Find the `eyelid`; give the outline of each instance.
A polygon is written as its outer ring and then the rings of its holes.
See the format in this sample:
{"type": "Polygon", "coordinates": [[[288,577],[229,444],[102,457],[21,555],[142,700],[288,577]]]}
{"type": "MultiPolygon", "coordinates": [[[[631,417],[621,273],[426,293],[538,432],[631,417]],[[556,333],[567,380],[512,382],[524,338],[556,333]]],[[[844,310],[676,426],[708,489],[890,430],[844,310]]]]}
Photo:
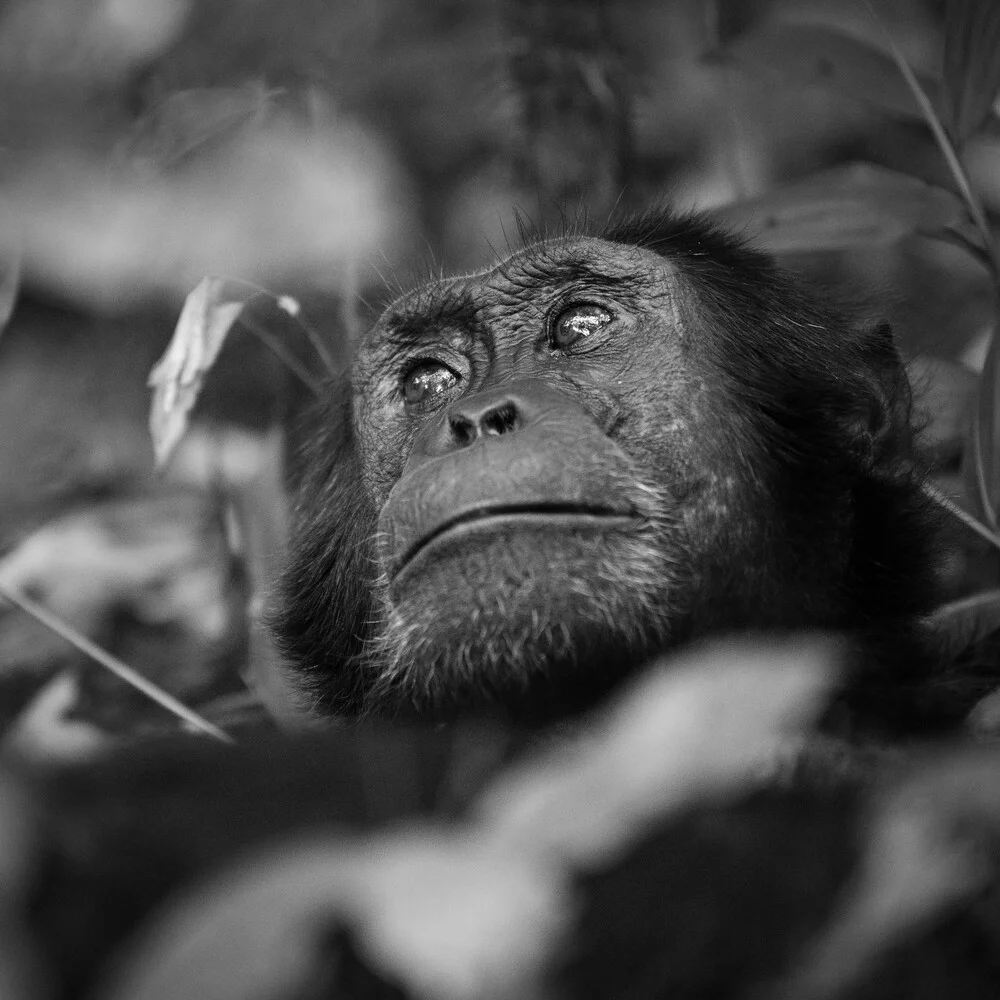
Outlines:
{"type": "Polygon", "coordinates": [[[608,313],[611,322],[618,318],[617,303],[611,303],[582,289],[566,293],[553,303],[548,312],[549,325],[553,326],[565,313],[577,308],[593,308],[600,309],[608,313]]]}
{"type": "Polygon", "coordinates": [[[468,353],[469,347],[468,338],[463,337],[460,342],[444,337],[433,338],[425,337],[421,343],[413,343],[404,348],[397,349],[394,353],[404,366],[410,366],[422,363],[437,363],[446,365],[461,374],[468,362],[468,353]]]}
{"type": "Polygon", "coordinates": [[[400,376],[403,380],[420,367],[431,365],[438,365],[444,367],[450,367],[447,363],[438,357],[430,356],[415,356],[408,358],[404,358],[400,367],[400,376]]]}

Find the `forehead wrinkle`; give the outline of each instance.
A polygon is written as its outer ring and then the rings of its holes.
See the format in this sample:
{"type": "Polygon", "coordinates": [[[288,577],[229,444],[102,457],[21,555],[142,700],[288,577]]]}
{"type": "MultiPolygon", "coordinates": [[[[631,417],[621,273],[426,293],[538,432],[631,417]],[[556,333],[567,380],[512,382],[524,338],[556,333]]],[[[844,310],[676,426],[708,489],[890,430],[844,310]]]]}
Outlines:
{"type": "Polygon", "coordinates": [[[520,250],[496,265],[482,276],[487,286],[498,292],[518,292],[550,285],[561,285],[573,282],[598,287],[603,286],[612,292],[626,285],[634,289],[637,282],[641,282],[641,292],[656,280],[656,271],[662,272],[663,258],[642,249],[610,244],[597,238],[565,237],[533,244],[520,250]],[[505,290],[499,282],[507,283],[505,290]]]}
{"type": "Polygon", "coordinates": [[[442,325],[465,330],[472,336],[484,320],[484,314],[499,306],[542,310],[546,307],[532,296],[572,283],[613,293],[621,291],[673,301],[680,290],[674,287],[679,276],[675,265],[654,251],[605,241],[597,237],[565,236],[531,244],[516,251],[491,267],[426,284],[397,299],[383,315],[381,336],[390,343],[413,345],[440,334],[442,325]]]}
{"type": "Polygon", "coordinates": [[[397,301],[387,312],[383,320],[383,337],[390,342],[412,343],[439,336],[443,328],[463,330],[471,330],[478,322],[479,307],[467,281],[462,279],[455,279],[451,281],[425,286],[411,293],[405,299],[397,301]]]}

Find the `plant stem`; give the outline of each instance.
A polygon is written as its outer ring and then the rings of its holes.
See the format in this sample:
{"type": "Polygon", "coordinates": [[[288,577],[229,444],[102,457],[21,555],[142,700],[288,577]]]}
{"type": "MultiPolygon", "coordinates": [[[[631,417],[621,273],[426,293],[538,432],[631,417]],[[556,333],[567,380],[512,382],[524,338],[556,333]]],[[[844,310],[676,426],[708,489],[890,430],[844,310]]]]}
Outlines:
{"type": "Polygon", "coordinates": [[[73,627],[36,602],[0,583],[0,597],[19,608],[37,621],[168,711],[194,728],[222,742],[233,744],[234,740],[226,733],[183,704],[171,695],[120,660],[98,646],[73,627]]]}

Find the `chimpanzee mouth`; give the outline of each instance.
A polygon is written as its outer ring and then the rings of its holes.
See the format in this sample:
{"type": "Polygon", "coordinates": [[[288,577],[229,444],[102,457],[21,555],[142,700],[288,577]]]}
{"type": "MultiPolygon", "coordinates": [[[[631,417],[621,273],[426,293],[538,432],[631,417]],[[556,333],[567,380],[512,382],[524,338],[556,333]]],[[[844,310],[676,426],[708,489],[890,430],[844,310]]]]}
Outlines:
{"type": "Polygon", "coordinates": [[[462,512],[442,522],[408,548],[398,562],[393,575],[394,580],[420,554],[444,536],[473,526],[491,528],[499,524],[513,522],[576,529],[591,527],[604,530],[634,526],[638,518],[636,511],[603,505],[568,502],[486,505],[462,512]]]}

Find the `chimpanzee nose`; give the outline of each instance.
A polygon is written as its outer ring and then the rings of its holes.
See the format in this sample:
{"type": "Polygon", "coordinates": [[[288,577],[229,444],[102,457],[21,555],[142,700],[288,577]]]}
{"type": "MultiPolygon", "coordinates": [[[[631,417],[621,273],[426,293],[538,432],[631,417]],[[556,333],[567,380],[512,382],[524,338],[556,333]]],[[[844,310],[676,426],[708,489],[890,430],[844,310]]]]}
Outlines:
{"type": "Polygon", "coordinates": [[[512,433],[523,425],[523,412],[515,397],[508,395],[498,398],[474,397],[455,406],[448,415],[447,419],[449,432],[455,444],[462,446],[470,444],[479,438],[488,437],[496,437],[512,433]]]}
{"type": "Polygon", "coordinates": [[[487,444],[495,438],[499,451],[510,458],[517,449],[518,440],[500,441],[515,433],[528,433],[551,422],[552,415],[571,411],[584,419],[586,415],[574,400],[538,379],[525,378],[490,387],[456,400],[442,412],[439,419],[429,420],[417,435],[411,452],[410,463],[416,463],[434,457],[441,457],[477,444],[487,444]]]}

